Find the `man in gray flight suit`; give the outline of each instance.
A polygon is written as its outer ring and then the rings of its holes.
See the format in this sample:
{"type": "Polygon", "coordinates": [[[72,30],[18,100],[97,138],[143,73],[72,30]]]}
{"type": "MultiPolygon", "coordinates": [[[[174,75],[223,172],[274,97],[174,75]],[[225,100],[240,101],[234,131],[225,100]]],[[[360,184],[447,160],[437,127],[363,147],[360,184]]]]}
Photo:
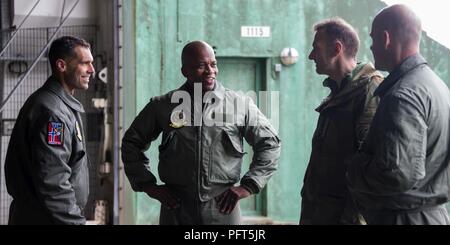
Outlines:
{"type": "Polygon", "coordinates": [[[125,171],[133,189],[144,192],[161,202],[160,224],[240,224],[239,200],[253,194],[259,193],[277,168],[280,151],[280,140],[272,126],[250,99],[224,87],[216,79],[218,69],[213,49],[206,42],[195,41],[186,45],[182,52],[182,74],[188,79],[180,88],[158,97],[154,97],[139,114],[125,134],[122,145],[122,157],[125,167],[125,171]],[[158,170],[159,176],[164,185],[157,185],[157,180],[150,170],[148,158],[144,154],[152,142],[162,133],[162,141],[159,147],[159,159],[158,170]],[[253,147],[254,155],[248,171],[241,180],[240,176],[243,153],[243,137],[253,147]],[[240,185],[235,185],[240,179],[240,185]]]}
{"type": "Polygon", "coordinates": [[[52,74],[41,88],[32,94],[27,100],[20,111],[11,136],[5,162],[5,170],[6,184],[8,192],[13,198],[10,208],[9,224],[13,225],[32,224],[46,225],[59,224],[85,224],[86,220],[83,214],[83,210],[87,201],[89,184],[87,155],[82,123],[80,116],[84,111],[82,104],[73,97],[75,89],[88,89],[89,79],[94,72],[92,55],[90,51],[90,45],[85,41],[75,37],[65,36],[55,40],[52,44],[49,51],[49,60],[52,70],[52,74]]]}
{"type": "Polygon", "coordinates": [[[450,224],[449,218],[444,204],[449,200],[450,184],[450,91],[443,81],[433,72],[419,52],[420,37],[422,32],[420,19],[406,5],[393,5],[382,10],[375,18],[372,25],[371,35],[373,43],[371,48],[377,69],[388,71],[389,75],[374,93],[380,96],[380,103],[371,125],[367,139],[363,146],[362,151],[353,158],[349,165],[347,174],[350,190],[368,224],[383,225],[406,224],[410,225],[441,224],[450,224]]]}

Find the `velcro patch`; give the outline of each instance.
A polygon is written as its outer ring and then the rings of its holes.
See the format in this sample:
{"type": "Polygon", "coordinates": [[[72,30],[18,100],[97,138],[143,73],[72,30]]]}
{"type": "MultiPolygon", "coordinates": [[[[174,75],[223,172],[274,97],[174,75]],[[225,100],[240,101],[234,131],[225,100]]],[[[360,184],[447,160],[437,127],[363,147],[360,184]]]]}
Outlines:
{"type": "Polygon", "coordinates": [[[64,133],[64,124],[61,122],[48,122],[48,126],[47,143],[50,145],[55,145],[60,146],[58,145],[63,145],[64,133]]]}

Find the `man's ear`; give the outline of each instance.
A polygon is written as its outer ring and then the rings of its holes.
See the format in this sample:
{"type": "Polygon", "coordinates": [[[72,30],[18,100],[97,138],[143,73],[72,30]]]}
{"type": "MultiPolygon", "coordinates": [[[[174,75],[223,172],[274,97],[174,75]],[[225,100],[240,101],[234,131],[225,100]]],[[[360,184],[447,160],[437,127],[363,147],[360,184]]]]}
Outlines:
{"type": "Polygon", "coordinates": [[[392,37],[388,31],[386,29],[383,33],[383,45],[385,50],[386,50],[391,46],[392,42],[392,37]]]}
{"type": "Polygon", "coordinates": [[[334,43],[333,52],[333,56],[337,56],[338,55],[342,52],[344,51],[344,49],[343,51],[344,47],[341,41],[335,41],[334,43]]]}
{"type": "Polygon", "coordinates": [[[56,67],[57,71],[61,72],[65,72],[67,68],[67,66],[66,62],[62,59],[57,59],[56,62],[56,67]]]}
{"type": "Polygon", "coordinates": [[[330,48],[331,55],[334,57],[335,57],[342,53],[343,51],[344,53],[344,46],[341,41],[335,41],[330,48]]]}
{"type": "Polygon", "coordinates": [[[181,71],[184,77],[187,78],[188,76],[188,74],[186,68],[183,66],[182,65],[181,71]]]}

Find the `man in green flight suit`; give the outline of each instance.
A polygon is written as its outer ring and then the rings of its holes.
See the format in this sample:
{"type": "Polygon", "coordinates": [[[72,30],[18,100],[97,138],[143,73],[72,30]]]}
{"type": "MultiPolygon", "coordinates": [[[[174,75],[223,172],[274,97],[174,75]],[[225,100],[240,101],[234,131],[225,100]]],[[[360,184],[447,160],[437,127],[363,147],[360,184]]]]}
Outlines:
{"type": "Polygon", "coordinates": [[[186,45],[182,52],[182,74],[188,79],[181,87],[164,95],[152,98],[136,118],[123,137],[122,156],[126,174],[134,190],[144,192],[161,202],[160,224],[240,224],[239,200],[261,191],[277,168],[281,144],[276,132],[269,122],[249,98],[227,88],[217,81],[218,69],[213,49],[204,41],[194,41],[186,45]],[[158,173],[163,185],[158,185],[156,178],[150,169],[148,159],[144,154],[151,144],[162,132],[162,140],[159,149],[158,173]],[[240,175],[243,154],[243,138],[253,147],[254,155],[249,169],[241,179],[240,175]],[[239,106],[234,106],[236,101],[239,106]]]}

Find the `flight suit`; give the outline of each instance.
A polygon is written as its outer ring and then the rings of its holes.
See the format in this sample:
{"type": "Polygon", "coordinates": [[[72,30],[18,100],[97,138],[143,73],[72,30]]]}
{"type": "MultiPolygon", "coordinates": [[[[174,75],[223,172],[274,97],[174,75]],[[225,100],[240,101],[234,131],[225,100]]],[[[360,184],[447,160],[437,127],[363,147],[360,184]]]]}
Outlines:
{"type": "Polygon", "coordinates": [[[160,224],[240,224],[239,206],[229,215],[221,214],[217,208],[214,197],[218,196],[238,182],[251,193],[259,193],[277,168],[281,145],[280,140],[274,129],[252,101],[245,96],[224,87],[217,81],[215,88],[210,95],[214,97],[211,101],[205,96],[203,106],[193,106],[191,102],[184,110],[180,109],[180,103],[172,103],[172,96],[181,93],[192,95],[192,91],[186,82],[182,87],[165,95],[153,98],[139,114],[125,134],[122,143],[122,156],[126,174],[134,191],[143,191],[147,186],[156,184],[157,180],[149,166],[149,160],[144,153],[149,147],[151,143],[162,133],[162,139],[159,148],[159,156],[158,173],[160,178],[181,201],[181,208],[172,211],[161,206],[160,224]],[[244,154],[243,143],[244,138],[253,148],[254,155],[250,168],[241,179],[241,167],[244,154]],[[221,125],[204,121],[196,123],[195,113],[188,113],[197,111],[199,107],[203,111],[199,114],[203,119],[216,117],[227,123],[221,125]],[[187,124],[174,125],[173,118],[187,118],[187,124]],[[235,101],[246,101],[247,107],[243,106],[233,106],[235,101]]]}
{"type": "Polygon", "coordinates": [[[86,220],[83,214],[83,210],[86,204],[89,191],[88,162],[82,122],[80,113],[85,113],[82,104],[64,90],[62,86],[55,77],[51,76],[44,85],[29,97],[19,112],[10,140],[5,162],[5,176],[7,189],[13,200],[10,207],[9,224],[15,225],[22,224],[85,224],[86,220]]]}

